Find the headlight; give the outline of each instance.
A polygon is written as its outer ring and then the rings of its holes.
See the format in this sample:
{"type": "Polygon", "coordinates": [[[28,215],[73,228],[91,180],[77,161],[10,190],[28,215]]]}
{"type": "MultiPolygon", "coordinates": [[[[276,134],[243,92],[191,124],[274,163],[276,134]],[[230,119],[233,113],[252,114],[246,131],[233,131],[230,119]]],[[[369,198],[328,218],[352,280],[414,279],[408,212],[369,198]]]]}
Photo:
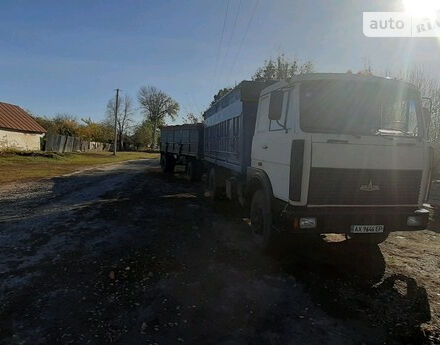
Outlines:
{"type": "Polygon", "coordinates": [[[301,229],[305,229],[316,228],[317,224],[317,221],[315,217],[303,217],[305,218],[300,218],[299,225],[301,229]]]}

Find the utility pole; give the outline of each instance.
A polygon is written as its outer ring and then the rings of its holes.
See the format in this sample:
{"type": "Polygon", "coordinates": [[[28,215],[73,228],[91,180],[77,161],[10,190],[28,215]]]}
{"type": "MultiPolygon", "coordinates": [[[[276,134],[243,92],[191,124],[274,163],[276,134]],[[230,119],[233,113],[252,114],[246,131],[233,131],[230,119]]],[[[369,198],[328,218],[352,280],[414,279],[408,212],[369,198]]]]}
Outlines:
{"type": "Polygon", "coordinates": [[[117,118],[118,114],[119,98],[119,93],[120,89],[117,88],[115,91],[116,91],[115,109],[115,113],[114,115],[115,119],[114,126],[114,150],[113,155],[116,156],[117,148],[116,149],[117,143],[117,118]]]}

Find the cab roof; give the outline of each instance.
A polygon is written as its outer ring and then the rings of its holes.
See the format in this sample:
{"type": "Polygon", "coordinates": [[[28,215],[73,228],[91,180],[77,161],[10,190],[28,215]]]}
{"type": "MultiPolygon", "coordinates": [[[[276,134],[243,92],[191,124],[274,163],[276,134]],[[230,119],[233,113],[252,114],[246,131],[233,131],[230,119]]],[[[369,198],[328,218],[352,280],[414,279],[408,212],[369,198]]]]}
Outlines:
{"type": "Polygon", "coordinates": [[[280,81],[264,89],[261,94],[266,94],[280,88],[287,87],[294,84],[298,82],[306,81],[321,80],[332,80],[355,81],[385,82],[388,83],[403,86],[417,90],[416,86],[412,84],[402,80],[388,78],[369,75],[363,75],[348,73],[309,73],[295,76],[290,79],[280,81]]]}

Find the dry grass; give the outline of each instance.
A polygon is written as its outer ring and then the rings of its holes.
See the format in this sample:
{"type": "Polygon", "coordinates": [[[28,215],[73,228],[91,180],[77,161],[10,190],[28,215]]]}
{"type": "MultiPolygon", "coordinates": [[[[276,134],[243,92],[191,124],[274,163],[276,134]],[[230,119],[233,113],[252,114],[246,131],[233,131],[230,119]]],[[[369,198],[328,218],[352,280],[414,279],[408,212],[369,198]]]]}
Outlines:
{"type": "Polygon", "coordinates": [[[153,158],[157,158],[159,154],[140,152],[119,152],[115,158],[110,152],[90,153],[76,153],[45,155],[34,154],[25,156],[9,152],[0,154],[0,183],[20,181],[56,176],[73,172],[80,169],[102,164],[112,163],[130,160],[153,158]]]}

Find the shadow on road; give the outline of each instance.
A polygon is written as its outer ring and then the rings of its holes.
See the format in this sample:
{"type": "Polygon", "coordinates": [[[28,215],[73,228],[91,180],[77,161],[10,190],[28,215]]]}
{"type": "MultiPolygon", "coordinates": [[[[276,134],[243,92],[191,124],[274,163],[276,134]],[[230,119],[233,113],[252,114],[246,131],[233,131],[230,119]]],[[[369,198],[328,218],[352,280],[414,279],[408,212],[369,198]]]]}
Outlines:
{"type": "Polygon", "coordinates": [[[388,341],[402,341],[416,344],[425,342],[425,336],[420,329],[421,324],[431,319],[430,308],[426,289],[417,285],[413,278],[400,274],[395,274],[384,278],[386,264],[382,252],[378,246],[366,246],[354,245],[346,241],[333,243],[317,240],[310,243],[294,243],[289,240],[288,249],[283,248],[283,255],[277,254],[275,258],[285,271],[304,283],[315,301],[330,315],[343,319],[362,320],[367,321],[369,325],[383,327],[387,333],[386,337],[388,341]]]}
{"type": "Polygon", "coordinates": [[[137,174],[156,164],[155,160],[137,160],[99,166],[66,175],[22,183],[0,195],[0,224],[5,224],[13,222],[34,221],[36,226],[43,216],[56,217],[86,204],[99,201],[101,196],[108,194],[122,186],[137,174]]]}
{"type": "MultiPolygon", "coordinates": [[[[361,321],[370,327],[378,327],[377,339],[385,339],[387,343],[402,343],[421,344],[429,342],[427,337],[420,329],[421,324],[431,319],[429,300],[425,288],[417,285],[416,279],[400,274],[385,275],[386,267],[386,262],[379,246],[364,246],[347,241],[337,242],[327,242],[318,237],[306,240],[293,236],[283,238],[282,245],[266,254],[285,272],[303,284],[311,295],[314,302],[330,315],[339,319],[355,323],[361,321]]],[[[222,202],[214,207],[215,211],[227,216],[240,216],[240,212],[234,207],[222,202]]]]}

